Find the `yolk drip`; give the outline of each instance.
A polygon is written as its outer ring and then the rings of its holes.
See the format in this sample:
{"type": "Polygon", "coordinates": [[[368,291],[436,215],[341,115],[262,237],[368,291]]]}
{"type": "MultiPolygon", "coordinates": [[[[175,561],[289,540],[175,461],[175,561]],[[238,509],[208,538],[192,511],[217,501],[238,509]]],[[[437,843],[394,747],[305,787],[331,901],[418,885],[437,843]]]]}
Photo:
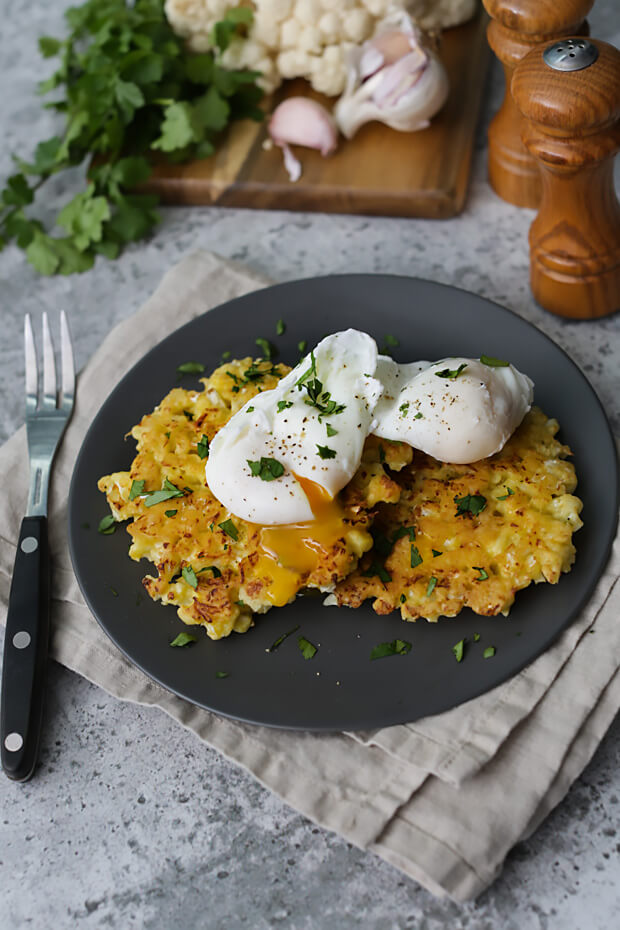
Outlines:
{"type": "Polygon", "coordinates": [[[256,568],[257,573],[269,576],[272,580],[266,595],[274,606],[282,606],[289,602],[303,584],[302,576],[307,576],[317,568],[321,553],[327,554],[345,532],[344,513],[336,498],[331,498],[321,486],[310,480],[296,476],[308,498],[315,519],[311,522],[263,527],[261,531],[261,553],[256,568]]]}

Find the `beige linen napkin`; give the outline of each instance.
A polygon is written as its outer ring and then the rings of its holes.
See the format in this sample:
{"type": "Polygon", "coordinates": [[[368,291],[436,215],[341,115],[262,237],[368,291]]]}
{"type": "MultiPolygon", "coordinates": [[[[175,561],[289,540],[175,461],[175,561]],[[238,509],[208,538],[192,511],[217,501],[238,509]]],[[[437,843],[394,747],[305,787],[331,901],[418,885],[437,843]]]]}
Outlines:
{"type": "MultiPolygon", "coordinates": [[[[71,569],[66,538],[67,491],[75,459],[87,428],[112,386],[145,352],[169,333],[171,319],[179,326],[221,302],[263,286],[266,282],[231,263],[205,252],[193,254],[167,274],[157,291],[140,311],[114,329],[80,375],[75,412],[55,464],[50,499],[50,539],[53,561],[51,657],[122,699],[157,706],[235,762],[242,765],[281,798],[319,824],[336,831],[360,847],[371,849],[437,894],[461,900],[476,896],[498,875],[509,848],[532,831],[563,796],[589,760],[620,706],[620,583],[620,543],[617,539],[612,557],[588,606],[552,648],[512,679],[487,694],[443,714],[410,724],[365,733],[325,735],[282,731],[236,723],[193,706],[161,688],[132,666],[106,637],[85,606],[71,569]]],[[[17,535],[25,505],[27,489],[25,432],[23,428],[0,449],[0,473],[6,476],[0,503],[0,618],[4,623],[17,535]]]]}

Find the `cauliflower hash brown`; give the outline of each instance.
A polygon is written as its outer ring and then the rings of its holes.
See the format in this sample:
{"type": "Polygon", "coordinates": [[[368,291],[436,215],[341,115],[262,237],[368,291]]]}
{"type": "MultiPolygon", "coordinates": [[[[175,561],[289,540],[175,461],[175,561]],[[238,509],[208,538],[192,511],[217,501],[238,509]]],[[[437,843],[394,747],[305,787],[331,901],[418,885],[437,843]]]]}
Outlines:
{"type": "Polygon", "coordinates": [[[127,529],[132,538],[129,554],[133,560],[147,558],[157,570],[142,581],[152,599],[174,605],[184,623],[202,625],[212,640],[249,629],[253,615],[287,603],[310,587],[329,594],[325,603],[358,608],[368,598],[379,615],[400,609],[403,619],[454,617],[464,606],[484,615],[507,614],[517,591],[533,582],[556,583],[575,561],[571,534],[580,527],[581,501],[572,494],[577,484],[574,466],[565,460],[571,450],[554,439],[559,424],[534,407],[500,453],[468,465],[444,464],[399,442],[367,438],[360,466],[349,484],[332,501],[312,482],[303,483],[317,518],[312,523],[287,526],[259,526],[232,515],[211,493],[204,478],[209,442],[237,410],[260,391],[271,389],[291,370],[287,365],[247,357],[218,367],[197,392],[176,387],[130,433],[137,441],[137,452],[129,471],[107,475],[98,481],[116,521],[130,520],[127,529]]]}
{"type": "Polygon", "coordinates": [[[400,487],[384,468],[384,462],[394,472],[411,461],[412,449],[403,444],[367,440],[361,465],[349,485],[332,501],[325,498],[318,486],[303,485],[312,503],[316,519],[312,524],[264,527],[246,522],[228,512],[211,493],[205,481],[205,464],[210,441],[236,411],[261,390],[269,390],[292,369],[287,366],[249,357],[220,366],[209,378],[204,378],[201,392],[174,388],[130,433],[137,441],[137,453],[128,472],[118,472],[101,478],[97,486],[105,493],[115,521],[132,520],[127,529],[132,538],[129,554],[133,560],[147,559],[155,565],[157,575],[147,575],[142,583],[152,599],[176,606],[179,617],[186,623],[202,625],[211,639],[220,639],[233,631],[244,632],[252,625],[252,615],[292,601],[298,592],[312,587],[328,593],[355,568],[359,559],[374,543],[369,530],[378,503],[395,503],[400,497],[400,487]]]}
{"type": "Polygon", "coordinates": [[[574,466],[565,460],[571,450],[554,438],[560,426],[537,408],[532,409],[500,453],[469,465],[448,465],[415,450],[413,462],[397,476],[402,489],[398,503],[379,506],[373,529],[374,549],[365,555],[358,568],[336,587],[325,603],[356,607],[370,597],[378,615],[400,609],[403,620],[427,619],[434,622],[441,616],[454,617],[465,606],[482,615],[508,614],[517,591],[534,582],[558,583],[561,573],[570,571],[575,555],[571,534],[582,525],[579,515],[583,503],[572,494],[577,484],[574,466]]]}

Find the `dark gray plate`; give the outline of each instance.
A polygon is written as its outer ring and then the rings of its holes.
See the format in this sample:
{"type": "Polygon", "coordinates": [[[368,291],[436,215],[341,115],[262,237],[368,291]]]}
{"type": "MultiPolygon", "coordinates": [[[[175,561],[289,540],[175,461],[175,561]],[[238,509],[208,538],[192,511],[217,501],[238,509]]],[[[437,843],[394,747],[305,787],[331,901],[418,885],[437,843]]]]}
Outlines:
{"type": "MultiPolygon", "coordinates": [[[[168,689],[198,705],[240,720],[286,728],[326,730],[363,729],[406,722],[445,710],[485,692],[519,671],[550,645],[586,602],[607,560],[616,525],[617,479],[614,443],[602,407],[587,380],[566,354],[543,334],[507,310],[467,292],[421,280],[393,276],[347,275],[293,282],[258,291],[217,308],[169,335],[129,372],[106,400],[87,434],[75,468],[70,494],[70,545],[74,568],[85,598],[102,627],[132,662],[168,689]],[[435,624],[405,624],[397,614],[379,618],[368,605],[357,610],[322,608],[322,598],[307,596],[286,607],[272,610],[249,632],[212,643],[199,629],[199,642],[187,648],[170,648],[169,642],[184,628],[173,607],[161,607],[142,594],[141,579],[151,566],[128,559],[129,536],[121,529],[107,537],[95,530],[108,505],[96,486],[99,476],[129,467],[136,446],[123,435],[176,384],[176,366],[188,360],[199,360],[211,371],[226,349],[235,357],[256,353],[255,338],[263,335],[279,346],[281,360],[295,364],[301,338],[311,345],[325,334],[351,326],[370,332],[381,345],[387,332],[401,341],[393,355],[400,361],[456,355],[506,357],[535,381],[535,402],[562,424],[561,438],[573,448],[585,525],[576,535],[577,557],[574,569],[555,586],[540,584],[519,593],[509,618],[481,618],[468,611],[435,624]],[[413,643],[409,655],[369,661],[373,646],[399,637],[413,643]],[[313,660],[304,660],[296,640],[301,634],[320,647],[313,660]],[[451,647],[464,636],[469,642],[463,662],[457,665],[451,647]],[[276,638],[297,625],[301,628],[272,653],[265,651],[276,638]],[[276,321],[285,319],[286,335],[275,337],[276,321]],[[495,645],[495,658],[483,660],[483,648],[495,645]]],[[[192,388],[198,381],[188,376],[183,385],[192,388]]]]}

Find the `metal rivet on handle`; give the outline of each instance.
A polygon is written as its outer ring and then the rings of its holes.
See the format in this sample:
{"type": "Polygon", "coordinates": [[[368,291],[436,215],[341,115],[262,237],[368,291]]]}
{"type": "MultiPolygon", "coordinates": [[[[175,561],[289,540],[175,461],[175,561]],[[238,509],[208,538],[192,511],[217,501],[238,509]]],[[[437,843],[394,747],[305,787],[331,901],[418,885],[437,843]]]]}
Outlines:
{"type": "Polygon", "coordinates": [[[15,752],[21,749],[23,745],[23,739],[21,735],[16,732],[12,732],[5,737],[4,743],[5,747],[8,751],[15,752]]]}
{"type": "Polygon", "coordinates": [[[28,647],[31,642],[31,638],[30,634],[26,631],[18,631],[14,636],[12,642],[14,647],[18,649],[23,649],[28,647]]]}
{"type": "Polygon", "coordinates": [[[29,554],[35,551],[38,547],[38,540],[34,537],[28,536],[23,539],[21,543],[21,549],[24,553],[29,554]]]}
{"type": "Polygon", "coordinates": [[[595,44],[584,38],[571,38],[558,41],[546,48],[543,54],[543,60],[551,69],[567,72],[581,70],[590,66],[597,60],[599,53],[595,44]]]}

